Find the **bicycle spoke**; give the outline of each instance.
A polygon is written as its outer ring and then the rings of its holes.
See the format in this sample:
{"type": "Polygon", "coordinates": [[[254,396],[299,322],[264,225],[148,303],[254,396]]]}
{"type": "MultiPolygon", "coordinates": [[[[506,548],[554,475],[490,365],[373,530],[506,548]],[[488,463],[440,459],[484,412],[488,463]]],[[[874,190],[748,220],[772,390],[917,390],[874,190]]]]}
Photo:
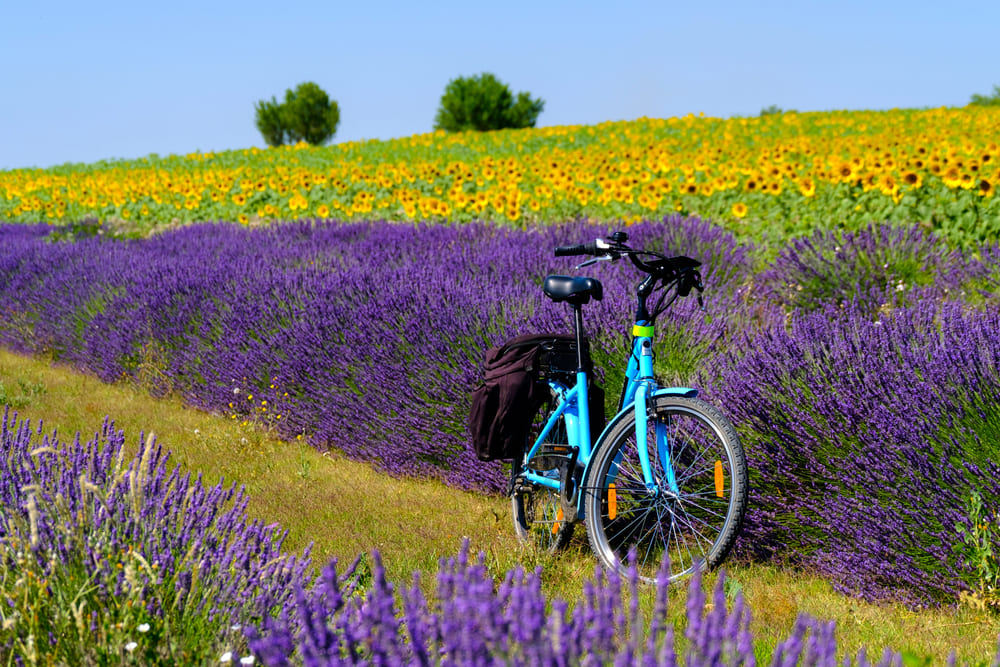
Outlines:
{"type": "Polygon", "coordinates": [[[612,444],[598,449],[589,479],[588,527],[594,548],[606,563],[625,571],[628,552],[634,548],[640,577],[647,581],[655,580],[664,556],[671,561],[671,578],[684,576],[695,568],[716,565],[730,547],[742,516],[742,501],[736,506],[740,514],[732,522],[734,503],[738,497],[745,498],[745,464],[734,456],[732,447],[739,446],[731,427],[716,427],[700,410],[712,411],[699,401],[680,398],[657,398],[657,404],[675,406],[659,412],[650,422],[647,450],[653,479],[647,480],[642,472],[635,434],[623,428],[612,444]],[[615,482],[615,521],[610,521],[607,505],[607,485],[615,482]],[[668,460],[658,454],[664,444],[666,438],[668,460]],[[723,462],[721,484],[719,474],[719,461],[723,462]],[[667,483],[672,478],[676,485],[667,483]]]}

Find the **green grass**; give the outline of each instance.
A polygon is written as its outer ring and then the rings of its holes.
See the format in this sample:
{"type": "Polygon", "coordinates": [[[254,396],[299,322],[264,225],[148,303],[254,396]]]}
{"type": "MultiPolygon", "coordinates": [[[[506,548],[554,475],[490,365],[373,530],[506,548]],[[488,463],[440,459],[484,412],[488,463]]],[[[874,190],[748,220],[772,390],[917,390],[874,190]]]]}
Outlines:
{"type": "MultiPolygon", "coordinates": [[[[153,431],[181,466],[203,474],[209,484],[223,478],[246,486],[251,516],[279,524],[289,531],[286,547],[296,552],[313,542],[313,562],[323,565],[332,556],[349,563],[358,553],[379,549],[391,580],[408,583],[413,571],[435,572],[440,558],[455,555],[464,537],[469,537],[473,551],[483,551],[495,577],[515,566],[542,567],[544,585],[548,594],[572,600],[580,596],[581,582],[593,574],[595,563],[581,526],[568,551],[552,559],[518,546],[511,525],[509,504],[505,499],[458,491],[435,482],[392,478],[331,452],[322,454],[299,442],[279,442],[262,429],[187,407],[176,397],[154,399],[144,387],[107,384],[47,360],[23,357],[0,349],[0,399],[15,406],[20,416],[43,421],[47,432],[56,429],[64,437],[93,434],[108,414],[136,447],[144,431],[153,431]]],[[[837,638],[844,654],[854,655],[862,645],[876,658],[886,646],[943,662],[951,648],[956,647],[960,661],[982,662],[995,655],[1000,619],[971,607],[914,610],[895,605],[872,605],[835,593],[827,582],[815,576],[774,565],[731,563],[727,567],[751,606],[759,663],[768,664],[775,644],[787,636],[799,612],[837,621],[837,638]]],[[[679,589],[672,594],[672,616],[678,621],[683,616],[684,592],[679,589]]]]}

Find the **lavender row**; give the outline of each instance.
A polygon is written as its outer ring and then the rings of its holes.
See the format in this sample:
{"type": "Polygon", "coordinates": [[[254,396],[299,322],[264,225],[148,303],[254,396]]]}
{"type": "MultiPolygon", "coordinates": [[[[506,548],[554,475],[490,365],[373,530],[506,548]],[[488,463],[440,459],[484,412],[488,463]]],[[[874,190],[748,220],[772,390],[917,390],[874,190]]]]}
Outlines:
{"type": "MultiPolygon", "coordinates": [[[[731,600],[726,596],[726,575],[719,575],[712,594],[706,597],[699,572],[689,582],[681,637],[675,635],[675,624],[668,619],[668,587],[657,588],[651,612],[642,612],[642,593],[634,568],[624,577],[597,569],[593,578],[584,583],[581,599],[572,608],[561,599],[547,600],[541,589],[541,572],[508,571],[499,583],[490,576],[482,560],[472,560],[464,547],[457,557],[441,560],[433,603],[428,602],[417,574],[409,587],[398,588],[388,581],[376,553],[371,586],[366,592],[346,585],[332,562],[312,590],[298,590],[296,606],[247,630],[250,648],[267,666],[303,665],[307,667],[354,664],[403,665],[531,665],[561,667],[573,665],[712,666],[757,665],[750,610],[739,592],[731,600]]],[[[873,662],[864,648],[852,657],[837,649],[835,624],[800,615],[787,637],[776,645],[767,664],[813,666],[833,664],[888,667],[902,664],[902,655],[886,647],[873,662]]]]}
{"type": "MultiPolygon", "coordinates": [[[[297,223],[254,232],[227,224],[190,227],[146,241],[47,243],[19,229],[7,228],[0,274],[0,297],[6,308],[0,341],[21,351],[48,351],[111,381],[126,376],[146,378],[209,410],[268,418],[283,436],[306,435],[317,447],[336,447],[357,458],[373,461],[395,474],[435,476],[460,487],[498,489],[505,484],[500,466],[482,466],[468,450],[464,422],[470,389],[478,379],[486,349],[524,331],[569,331],[568,312],[546,301],[537,286],[545,273],[572,271],[572,265],[550,257],[554,245],[606,235],[608,229],[585,225],[517,233],[485,225],[413,228],[386,224],[348,225],[297,223]]],[[[702,222],[675,219],[635,228],[637,242],[717,255],[718,286],[734,285],[748,265],[747,253],[718,229],[702,222]],[[702,247],[687,249],[694,238],[702,247]]],[[[632,305],[628,290],[638,277],[621,265],[598,271],[608,284],[608,299],[588,311],[588,325],[602,343],[600,349],[622,358],[632,305]]],[[[692,350],[716,340],[725,318],[692,331],[685,344],[692,350]]],[[[675,333],[688,325],[680,320],[671,328],[675,333]]]]}
{"type": "MultiPolygon", "coordinates": [[[[213,646],[231,625],[263,619],[275,607],[294,603],[293,590],[307,585],[309,562],[308,553],[296,557],[281,550],[284,535],[277,526],[267,526],[246,516],[246,497],[233,486],[207,486],[169,463],[169,457],[152,437],[140,441],[136,454],[129,456],[123,434],[108,419],[91,440],[64,442],[5,411],[0,424],[0,586],[4,601],[0,654],[27,656],[38,650],[80,664],[89,644],[106,644],[124,624],[185,632],[197,628],[213,646]]],[[[96,649],[119,653],[117,645],[96,649]]],[[[180,645],[194,643],[182,637],[180,645]]]]}
{"type": "Polygon", "coordinates": [[[725,380],[713,387],[716,398],[728,408],[745,441],[752,478],[750,503],[743,548],[759,557],[776,557],[808,564],[835,578],[842,589],[870,598],[902,597],[916,603],[953,597],[969,578],[964,561],[952,549],[959,541],[956,527],[967,522],[966,501],[971,490],[979,487],[994,508],[1000,502],[996,442],[990,437],[1000,395],[1000,346],[997,341],[1000,313],[967,311],[963,305],[930,303],[894,311],[873,321],[857,310],[834,309],[794,318],[789,329],[774,329],[746,336],[744,354],[730,353],[719,363],[729,369],[725,380]]]}
{"type": "MultiPolygon", "coordinates": [[[[253,231],[229,225],[196,225],[144,241],[49,243],[36,227],[0,227],[0,342],[27,351],[50,351],[109,380],[131,375],[213,410],[266,420],[285,436],[304,434],[318,447],[335,447],[396,474],[438,477],[459,487],[500,490],[505,482],[502,467],[478,463],[468,450],[464,421],[485,349],[521,332],[569,330],[568,312],[546,301],[539,290],[541,275],[573,272],[570,263],[551,257],[551,247],[606,235],[607,228],[581,224],[517,232],[484,225],[419,227],[367,224],[296,223],[253,231]]],[[[700,313],[693,300],[684,301],[659,325],[658,370],[671,381],[696,384],[732,418],[747,446],[753,477],[750,520],[739,547],[744,554],[793,560],[835,577],[844,589],[872,598],[896,597],[922,603],[949,598],[969,577],[960,555],[952,552],[969,489],[981,487],[988,504],[1000,501],[992,482],[996,451],[988,436],[997,390],[996,286],[1000,281],[1000,252],[991,247],[963,257],[916,229],[877,227],[855,234],[820,233],[774,252],[745,245],[706,221],[673,218],[629,227],[634,244],[704,260],[709,310],[700,313]]],[[[627,347],[635,272],[625,262],[588,269],[605,283],[607,298],[585,311],[607,386],[617,388],[627,347]]]]}

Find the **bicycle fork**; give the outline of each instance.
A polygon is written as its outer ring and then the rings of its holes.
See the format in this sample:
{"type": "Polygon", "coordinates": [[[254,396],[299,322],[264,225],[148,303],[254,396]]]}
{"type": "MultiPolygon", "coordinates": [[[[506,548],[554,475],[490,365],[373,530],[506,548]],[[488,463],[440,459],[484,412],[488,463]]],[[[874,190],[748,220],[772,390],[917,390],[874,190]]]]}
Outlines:
{"type": "MultiPolygon", "coordinates": [[[[658,495],[661,491],[655,477],[649,455],[648,426],[651,399],[649,395],[650,383],[643,382],[637,387],[634,405],[637,450],[644,481],[647,491],[654,495],[658,495]]],[[[655,418],[655,440],[657,457],[665,473],[668,491],[676,497],[680,492],[670,454],[670,444],[668,439],[667,424],[655,418]]]]}

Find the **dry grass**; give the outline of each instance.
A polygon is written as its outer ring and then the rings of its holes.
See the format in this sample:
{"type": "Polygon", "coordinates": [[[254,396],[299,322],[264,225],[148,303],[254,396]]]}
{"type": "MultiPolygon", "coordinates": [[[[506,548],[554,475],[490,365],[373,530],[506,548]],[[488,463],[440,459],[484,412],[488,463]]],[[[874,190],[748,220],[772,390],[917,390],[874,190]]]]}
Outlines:
{"type": "MultiPolygon", "coordinates": [[[[390,478],[365,465],[332,454],[322,455],[304,444],[275,440],[260,428],[240,426],[236,421],[187,407],[177,398],[153,399],[141,386],[109,385],[46,360],[26,358],[0,349],[0,397],[17,405],[19,414],[58,431],[65,440],[77,432],[87,438],[109,414],[131,443],[139,444],[142,431],[152,430],[181,466],[201,474],[208,484],[223,479],[246,487],[251,515],[281,525],[289,532],[286,547],[298,552],[312,542],[314,562],[323,563],[335,556],[343,562],[376,548],[382,553],[391,579],[407,583],[413,571],[434,572],[439,558],[455,555],[464,537],[470,538],[473,550],[485,552],[490,567],[497,575],[516,565],[542,568],[547,592],[569,599],[579,596],[580,582],[591,575],[595,567],[581,527],[568,552],[551,559],[521,548],[513,539],[508,502],[502,499],[457,491],[434,482],[390,478]]],[[[728,567],[753,609],[759,663],[768,664],[775,644],[786,637],[799,612],[837,621],[837,638],[845,655],[854,655],[862,645],[876,658],[885,646],[935,658],[941,665],[953,646],[961,661],[983,662],[995,654],[1000,625],[999,619],[969,607],[914,611],[894,605],[871,605],[837,594],[823,579],[771,566],[737,563],[728,567]]],[[[673,592],[673,613],[679,622],[683,612],[683,590],[673,592]]]]}

